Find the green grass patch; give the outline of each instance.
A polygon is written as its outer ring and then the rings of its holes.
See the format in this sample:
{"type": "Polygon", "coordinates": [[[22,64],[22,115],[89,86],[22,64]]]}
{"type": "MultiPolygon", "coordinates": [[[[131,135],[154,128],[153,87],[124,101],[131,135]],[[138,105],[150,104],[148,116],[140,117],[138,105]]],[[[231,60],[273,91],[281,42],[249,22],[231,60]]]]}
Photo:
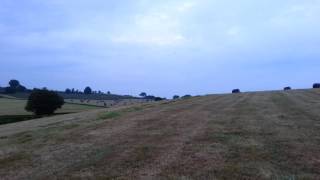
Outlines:
{"type": "Polygon", "coordinates": [[[0,116],[0,125],[11,123],[19,122],[33,119],[40,118],[40,116],[30,115],[2,115],[4,116],[0,116]]]}
{"type": "MultiPolygon", "coordinates": [[[[45,116],[29,115],[0,115],[0,125],[2,125],[6,124],[19,122],[24,121],[45,117],[45,116]]],[[[56,113],[54,114],[47,117],[58,115],[68,114],[70,113],[68,113],[56,113]]]]}

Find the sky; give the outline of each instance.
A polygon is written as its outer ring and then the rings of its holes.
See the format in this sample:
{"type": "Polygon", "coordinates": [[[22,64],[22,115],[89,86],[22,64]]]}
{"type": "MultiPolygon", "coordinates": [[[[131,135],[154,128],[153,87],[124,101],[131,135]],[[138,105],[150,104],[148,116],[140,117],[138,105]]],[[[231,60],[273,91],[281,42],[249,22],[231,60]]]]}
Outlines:
{"type": "Polygon", "coordinates": [[[39,87],[62,90],[69,88],[84,89],[85,85],[97,90],[108,91],[119,94],[137,95],[141,92],[164,97],[187,94],[198,95],[220,93],[229,93],[234,87],[246,91],[277,90],[289,85],[295,88],[310,88],[313,83],[320,81],[319,71],[320,67],[320,0],[180,0],[0,0],[0,86],[6,86],[9,79],[17,79],[28,88],[39,87]]]}

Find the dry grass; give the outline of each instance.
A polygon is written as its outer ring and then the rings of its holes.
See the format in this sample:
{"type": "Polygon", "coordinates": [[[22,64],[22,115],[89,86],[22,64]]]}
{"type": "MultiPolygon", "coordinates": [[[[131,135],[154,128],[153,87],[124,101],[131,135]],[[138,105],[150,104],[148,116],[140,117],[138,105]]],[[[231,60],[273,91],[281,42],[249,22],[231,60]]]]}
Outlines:
{"type": "Polygon", "coordinates": [[[315,90],[304,91],[249,93],[200,97],[177,101],[154,103],[137,106],[106,110],[98,110],[31,121],[8,125],[0,126],[0,178],[5,179],[142,179],[287,179],[320,179],[320,92],[315,90]]]}

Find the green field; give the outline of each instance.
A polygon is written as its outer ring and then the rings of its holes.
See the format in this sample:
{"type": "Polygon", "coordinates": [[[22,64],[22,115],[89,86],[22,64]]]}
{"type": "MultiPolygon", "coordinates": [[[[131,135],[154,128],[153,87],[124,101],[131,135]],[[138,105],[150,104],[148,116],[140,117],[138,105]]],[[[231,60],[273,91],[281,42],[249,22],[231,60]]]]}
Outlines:
{"type": "MultiPolygon", "coordinates": [[[[12,122],[22,121],[30,119],[39,118],[37,117],[32,115],[32,113],[25,111],[24,107],[25,107],[27,101],[25,100],[16,99],[12,98],[13,99],[4,97],[0,98],[0,124],[4,124],[12,122]]],[[[84,105],[72,104],[66,103],[62,108],[56,111],[56,114],[64,114],[80,112],[89,110],[98,109],[99,107],[84,105]]]]}

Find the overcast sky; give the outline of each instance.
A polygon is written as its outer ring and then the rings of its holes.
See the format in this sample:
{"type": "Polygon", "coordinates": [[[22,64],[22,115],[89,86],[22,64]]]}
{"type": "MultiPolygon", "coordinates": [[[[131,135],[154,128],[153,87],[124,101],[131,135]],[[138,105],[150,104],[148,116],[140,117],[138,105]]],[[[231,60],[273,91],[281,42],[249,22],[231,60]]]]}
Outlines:
{"type": "Polygon", "coordinates": [[[5,86],[10,79],[17,79],[28,87],[45,87],[63,90],[68,87],[83,89],[87,84],[96,90],[110,91],[114,93],[135,95],[145,90],[148,94],[170,97],[175,94],[181,95],[188,94],[194,95],[229,92],[234,88],[240,88],[245,91],[280,89],[287,85],[296,88],[310,88],[314,82],[320,81],[320,0],[178,0],[0,0],[0,86],[5,86]]]}

